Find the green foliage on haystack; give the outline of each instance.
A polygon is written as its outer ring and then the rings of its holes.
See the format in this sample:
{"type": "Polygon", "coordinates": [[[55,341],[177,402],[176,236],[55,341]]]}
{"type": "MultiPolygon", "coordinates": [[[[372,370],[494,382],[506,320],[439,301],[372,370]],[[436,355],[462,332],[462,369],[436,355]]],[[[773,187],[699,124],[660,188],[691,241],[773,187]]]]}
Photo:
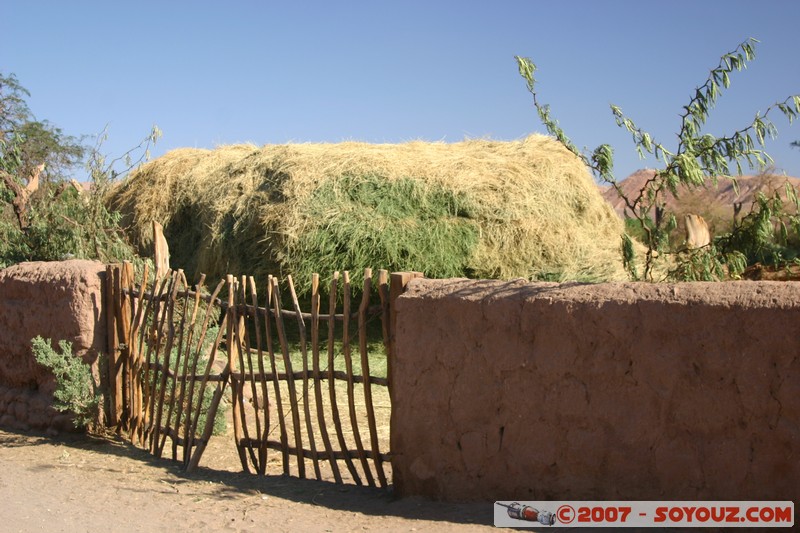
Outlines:
{"type": "Polygon", "coordinates": [[[299,280],[319,271],[324,277],[339,269],[357,274],[365,267],[421,271],[430,277],[523,278],[557,280],[625,280],[619,245],[622,223],[598,191],[585,165],[553,138],[537,135],[513,142],[473,140],[456,143],[371,144],[351,142],[335,144],[246,145],[226,146],[214,150],[178,149],[143,166],[109,194],[108,203],[122,213],[132,238],[143,253],[150,253],[152,220],[163,223],[174,267],[184,268],[191,276],[204,272],[213,279],[226,274],[293,275],[299,280]]]}

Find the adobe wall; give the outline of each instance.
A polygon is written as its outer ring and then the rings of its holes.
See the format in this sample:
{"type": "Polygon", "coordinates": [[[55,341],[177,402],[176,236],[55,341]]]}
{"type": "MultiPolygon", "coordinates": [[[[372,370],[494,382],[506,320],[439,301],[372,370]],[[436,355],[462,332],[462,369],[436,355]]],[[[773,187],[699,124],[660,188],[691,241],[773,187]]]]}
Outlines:
{"type": "Polygon", "coordinates": [[[399,495],[420,495],[449,500],[800,500],[800,283],[756,282],[670,284],[602,284],[596,285],[456,280],[414,280],[396,303],[396,338],[391,363],[392,398],[391,443],[394,484],[399,495]]]}
{"type": "Polygon", "coordinates": [[[51,408],[55,379],[50,371],[36,363],[30,348],[30,340],[37,335],[54,340],[54,344],[63,339],[72,342],[74,352],[96,368],[98,354],[106,349],[106,320],[102,308],[102,281],[105,276],[105,265],[92,261],[72,260],[61,262],[38,262],[24,263],[0,270],[0,426],[22,429],[45,428],[58,431],[74,429],[69,415],[51,408]]]}

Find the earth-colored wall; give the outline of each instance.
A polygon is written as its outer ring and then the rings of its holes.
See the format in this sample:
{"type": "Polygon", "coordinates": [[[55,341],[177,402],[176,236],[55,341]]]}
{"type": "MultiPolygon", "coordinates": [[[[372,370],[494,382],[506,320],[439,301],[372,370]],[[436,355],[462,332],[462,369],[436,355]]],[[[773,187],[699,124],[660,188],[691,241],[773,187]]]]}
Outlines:
{"type": "Polygon", "coordinates": [[[392,464],[395,488],[402,495],[418,494],[446,500],[800,500],[800,284],[772,282],[665,284],[603,284],[595,285],[455,280],[414,280],[396,303],[395,347],[391,359],[392,414],[391,433],[392,464]]]}
{"type": "Polygon", "coordinates": [[[30,348],[30,340],[37,335],[54,340],[54,344],[63,339],[72,342],[74,352],[96,368],[98,354],[106,349],[106,320],[102,308],[102,281],[105,276],[105,265],[90,261],[72,260],[61,262],[40,262],[24,263],[0,270],[0,425],[22,429],[41,428],[56,430],[68,430],[73,427],[68,414],[59,412],[52,408],[52,394],[55,389],[55,379],[50,371],[36,363],[30,348]]]}

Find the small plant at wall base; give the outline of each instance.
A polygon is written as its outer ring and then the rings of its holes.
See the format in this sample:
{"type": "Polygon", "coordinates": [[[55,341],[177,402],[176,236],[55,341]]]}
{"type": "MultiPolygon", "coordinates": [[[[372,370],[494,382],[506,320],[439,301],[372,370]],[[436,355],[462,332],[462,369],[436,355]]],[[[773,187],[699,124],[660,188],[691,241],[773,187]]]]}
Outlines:
{"type": "Polygon", "coordinates": [[[95,382],[89,365],[85,364],[80,358],[73,354],[71,343],[62,339],[59,343],[60,352],[54,349],[50,340],[37,336],[31,340],[32,351],[38,363],[50,369],[55,376],[57,385],[54,395],[54,407],[59,411],[68,411],[74,413],[74,426],[79,427],[86,427],[90,429],[98,429],[102,424],[102,395],[99,384],[95,382]]]}
{"type": "MultiPolygon", "coordinates": [[[[642,159],[647,152],[663,164],[635,195],[627,196],[613,175],[613,148],[607,144],[600,145],[590,155],[579,151],[565,134],[551,114],[549,106],[540,104],[535,86],[536,66],[530,59],[516,56],[519,72],[525,80],[540,119],[548,131],[588,166],[597,178],[612,185],[635,220],[627,226],[640,232],[646,248],[643,274],[638,271],[634,245],[628,233],[622,235],[622,257],[632,279],[656,280],[656,262],[671,258],[673,262],[663,262],[669,269],[667,279],[700,280],[718,280],[727,276],[738,277],[753,258],[752,250],[763,250],[765,241],[776,244],[787,242],[789,230],[800,231],[797,217],[787,214],[782,203],[767,199],[755,201],[751,214],[744,218],[741,225],[702,248],[694,250],[670,248],[668,235],[678,226],[674,215],[664,210],[664,195],[668,192],[677,198],[679,186],[691,189],[716,184],[719,177],[735,180],[731,173],[732,166],[740,176],[743,163],[761,170],[773,161],[764,149],[766,138],[776,138],[777,130],[770,118],[776,111],[782,113],[790,123],[800,114],[800,95],[794,95],[772,105],[763,114],[757,113],[752,123],[728,136],[716,137],[701,131],[718,98],[730,85],[730,75],[745,68],[754,59],[757,40],[751,38],[723,56],[704,84],[697,88],[682,112],[677,147],[669,149],[635,124],[618,106],[610,105],[616,124],[631,133],[636,150],[642,159]]],[[[797,207],[797,194],[793,191],[788,198],[797,207]]]]}

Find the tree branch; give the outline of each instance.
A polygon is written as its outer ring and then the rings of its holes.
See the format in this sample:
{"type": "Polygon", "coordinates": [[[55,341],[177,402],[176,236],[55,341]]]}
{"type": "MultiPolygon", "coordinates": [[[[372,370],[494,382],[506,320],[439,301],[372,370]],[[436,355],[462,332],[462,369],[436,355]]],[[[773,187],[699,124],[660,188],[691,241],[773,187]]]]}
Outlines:
{"type": "Polygon", "coordinates": [[[14,194],[14,198],[12,204],[18,223],[20,230],[25,231],[29,225],[27,218],[27,214],[29,205],[29,191],[15,180],[12,175],[4,171],[0,170],[0,178],[8,189],[14,194]]]}

